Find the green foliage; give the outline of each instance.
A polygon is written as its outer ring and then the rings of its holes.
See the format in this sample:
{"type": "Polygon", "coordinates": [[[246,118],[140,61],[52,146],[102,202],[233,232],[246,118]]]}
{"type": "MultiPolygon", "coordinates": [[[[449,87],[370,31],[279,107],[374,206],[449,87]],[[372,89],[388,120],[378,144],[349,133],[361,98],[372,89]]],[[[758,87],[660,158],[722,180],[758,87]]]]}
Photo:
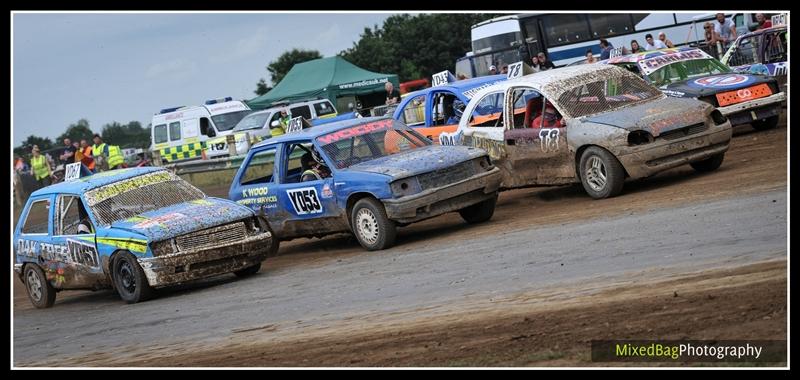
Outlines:
{"type": "Polygon", "coordinates": [[[338,54],[353,64],[371,71],[398,74],[400,82],[431,76],[435,73],[445,70],[455,71],[455,61],[471,49],[470,31],[473,24],[498,16],[493,14],[422,14],[414,16],[403,14],[388,17],[381,27],[365,28],[358,41],[350,48],[338,54]]]}
{"type": "Polygon", "coordinates": [[[274,61],[270,62],[267,69],[270,74],[273,87],[277,85],[291,69],[296,64],[308,61],[323,58],[319,51],[313,50],[307,50],[293,49],[290,51],[285,52],[274,61]]]}
{"type": "Polygon", "coordinates": [[[122,148],[147,148],[151,145],[150,128],[143,128],[138,121],[132,121],[125,125],[115,122],[104,125],[102,131],[101,136],[106,143],[119,146],[122,148]]]}
{"type": "Polygon", "coordinates": [[[84,119],[80,119],[75,123],[69,125],[64,133],[57,137],[55,141],[60,145],[63,144],[64,138],[69,138],[73,142],[79,141],[82,139],[87,139],[90,143],[94,132],[90,129],[88,120],[84,119]]]}
{"type": "Polygon", "coordinates": [[[53,142],[48,138],[44,138],[34,135],[30,135],[22,142],[20,146],[14,148],[13,150],[16,155],[27,157],[31,156],[31,150],[34,145],[37,145],[41,151],[45,151],[54,148],[53,142]]]}
{"type": "Polygon", "coordinates": [[[273,88],[268,86],[264,78],[261,78],[257,84],[257,88],[254,92],[259,96],[263,95],[270,91],[273,88]]]}

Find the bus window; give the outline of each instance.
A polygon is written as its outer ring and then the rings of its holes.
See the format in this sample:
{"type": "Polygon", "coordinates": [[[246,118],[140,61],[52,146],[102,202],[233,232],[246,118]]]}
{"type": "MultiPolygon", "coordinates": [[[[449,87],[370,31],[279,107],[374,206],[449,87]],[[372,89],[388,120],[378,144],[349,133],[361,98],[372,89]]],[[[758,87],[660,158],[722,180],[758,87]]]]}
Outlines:
{"type": "Polygon", "coordinates": [[[585,15],[577,14],[557,14],[544,18],[544,29],[547,40],[549,46],[555,46],[590,40],[589,26],[585,15]]]}
{"type": "Polygon", "coordinates": [[[626,34],[633,31],[633,27],[630,16],[627,14],[590,14],[588,17],[592,32],[592,36],[595,38],[600,38],[613,36],[621,34],[626,34]]]}

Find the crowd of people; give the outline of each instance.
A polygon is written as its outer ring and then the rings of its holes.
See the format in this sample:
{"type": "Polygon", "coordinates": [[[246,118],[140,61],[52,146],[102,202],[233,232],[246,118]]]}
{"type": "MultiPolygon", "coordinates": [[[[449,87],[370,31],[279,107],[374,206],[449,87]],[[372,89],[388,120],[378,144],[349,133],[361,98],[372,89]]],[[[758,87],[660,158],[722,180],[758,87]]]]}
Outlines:
{"type": "MultiPolygon", "coordinates": [[[[120,146],[106,144],[99,134],[95,134],[92,140],[94,145],[90,145],[86,139],[82,139],[78,142],[72,142],[70,138],[66,138],[62,141],[64,145],[62,153],[58,157],[60,161],[65,164],[80,162],[93,173],[104,170],[111,170],[126,167],[120,146]]],[[[48,186],[58,179],[55,172],[57,166],[54,159],[48,154],[42,154],[41,149],[36,145],[32,145],[30,163],[29,165],[22,156],[15,156],[14,168],[16,172],[33,176],[39,187],[48,186]]]]}

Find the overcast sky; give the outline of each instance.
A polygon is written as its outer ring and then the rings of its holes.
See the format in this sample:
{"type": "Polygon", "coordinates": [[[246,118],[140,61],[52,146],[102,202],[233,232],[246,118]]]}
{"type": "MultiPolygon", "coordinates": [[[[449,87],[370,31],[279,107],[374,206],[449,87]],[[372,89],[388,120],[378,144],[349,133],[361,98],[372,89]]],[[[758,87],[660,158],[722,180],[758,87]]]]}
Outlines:
{"type": "Polygon", "coordinates": [[[103,125],[114,121],[125,123],[135,120],[147,126],[153,114],[163,108],[182,105],[202,104],[205,100],[228,96],[240,99],[252,99],[258,78],[269,79],[266,65],[285,51],[294,48],[319,50],[326,58],[351,47],[365,27],[380,26],[389,14],[364,13],[358,14],[29,14],[13,14],[13,142],[15,147],[31,134],[53,139],[65,131],[67,126],[84,117],[96,133],[103,125]]]}

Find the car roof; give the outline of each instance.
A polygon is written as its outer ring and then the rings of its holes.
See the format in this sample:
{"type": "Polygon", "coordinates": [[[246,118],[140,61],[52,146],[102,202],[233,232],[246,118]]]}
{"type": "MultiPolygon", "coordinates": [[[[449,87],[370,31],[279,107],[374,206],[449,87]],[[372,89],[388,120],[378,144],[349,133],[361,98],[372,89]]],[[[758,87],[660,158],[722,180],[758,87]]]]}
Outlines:
{"type": "Polygon", "coordinates": [[[149,173],[160,171],[166,171],[166,169],[157,167],[140,167],[134,168],[117,169],[96,174],[71,181],[67,181],[42,188],[32,193],[31,196],[35,196],[66,193],[69,194],[80,194],[105,185],[149,173]]]}
{"type": "Polygon", "coordinates": [[[379,117],[358,118],[339,121],[312,127],[295,133],[290,133],[267,139],[253,146],[255,148],[279,143],[287,141],[300,140],[312,140],[319,136],[358,125],[385,119],[392,119],[388,116],[383,116],[379,117]]]}
{"type": "Polygon", "coordinates": [[[484,76],[450,82],[444,85],[426,88],[405,94],[404,98],[411,98],[434,91],[449,90],[456,93],[461,93],[484,84],[506,79],[506,75],[504,74],[484,76]]]}

